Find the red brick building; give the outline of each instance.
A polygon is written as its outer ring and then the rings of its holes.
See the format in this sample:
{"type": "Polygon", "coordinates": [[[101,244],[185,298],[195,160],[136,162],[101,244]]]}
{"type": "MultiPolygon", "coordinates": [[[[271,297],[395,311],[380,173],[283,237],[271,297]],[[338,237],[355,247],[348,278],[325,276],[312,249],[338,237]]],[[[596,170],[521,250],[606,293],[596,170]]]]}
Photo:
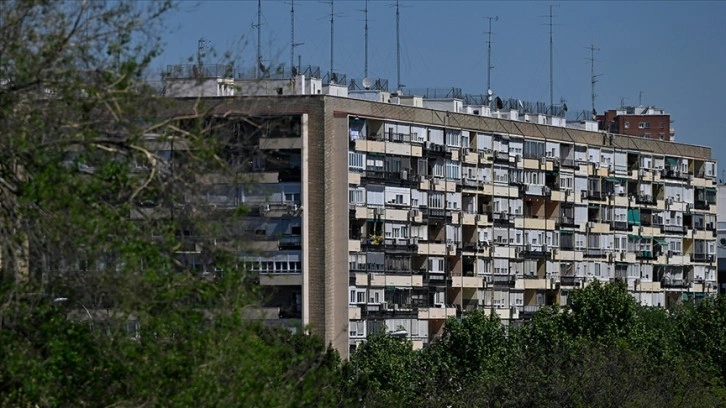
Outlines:
{"type": "Polygon", "coordinates": [[[675,130],[670,127],[670,115],[660,108],[649,106],[631,106],[607,111],[602,115],[596,115],[600,130],[606,130],[614,133],[642,137],[647,138],[671,141],[675,141],[675,130]]]}

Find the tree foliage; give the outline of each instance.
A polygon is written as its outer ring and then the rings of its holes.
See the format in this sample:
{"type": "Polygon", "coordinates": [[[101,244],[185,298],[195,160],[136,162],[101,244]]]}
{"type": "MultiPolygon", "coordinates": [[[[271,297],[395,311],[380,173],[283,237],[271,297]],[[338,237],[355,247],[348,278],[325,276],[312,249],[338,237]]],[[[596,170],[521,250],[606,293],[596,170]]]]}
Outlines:
{"type": "MultiPolygon", "coordinates": [[[[407,354],[407,365],[419,368],[407,376],[413,379],[419,392],[399,394],[410,398],[396,401],[397,405],[462,407],[467,406],[552,406],[628,406],[633,407],[722,406],[726,401],[722,346],[726,324],[723,298],[707,299],[696,305],[685,305],[673,311],[639,306],[621,283],[590,285],[573,293],[571,306],[561,309],[545,308],[520,327],[510,326],[506,331],[497,319],[476,311],[448,321],[441,338],[422,350],[407,354]]],[[[400,354],[401,339],[377,343],[378,352],[374,355],[360,350],[351,358],[358,364],[369,367],[369,359],[376,361],[390,354],[400,354]],[[388,351],[379,348],[389,345],[388,351]]],[[[390,400],[379,400],[379,388],[373,387],[366,406],[390,406],[390,400]]],[[[366,378],[385,379],[382,373],[368,370],[366,378]]],[[[390,366],[382,371],[389,375],[390,366]]]]}

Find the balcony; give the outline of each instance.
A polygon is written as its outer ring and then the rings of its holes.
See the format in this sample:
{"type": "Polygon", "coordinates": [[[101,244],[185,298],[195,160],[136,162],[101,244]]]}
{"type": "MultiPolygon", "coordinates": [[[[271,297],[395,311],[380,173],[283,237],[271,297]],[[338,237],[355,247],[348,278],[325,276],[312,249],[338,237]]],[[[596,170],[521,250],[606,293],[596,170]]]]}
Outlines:
{"type": "Polygon", "coordinates": [[[493,212],[491,216],[494,227],[514,227],[514,222],[510,218],[509,214],[506,212],[493,212]]]}
{"type": "Polygon", "coordinates": [[[575,223],[574,217],[565,216],[561,216],[556,219],[555,224],[555,228],[565,227],[566,228],[579,228],[579,225],[575,223]]]}
{"type": "Polygon", "coordinates": [[[580,167],[579,166],[575,160],[571,158],[564,158],[566,159],[561,159],[561,167],[564,168],[578,169],[580,167]]]}
{"type": "Polygon", "coordinates": [[[386,180],[386,179],[388,172],[386,172],[382,170],[376,170],[368,169],[370,170],[366,170],[361,173],[361,178],[371,180],[386,180]]]}
{"type": "Polygon", "coordinates": [[[664,277],[661,281],[661,286],[664,288],[687,288],[690,286],[690,282],[688,280],[680,279],[673,279],[668,277],[664,277]]]}
{"type": "Polygon", "coordinates": [[[527,245],[524,250],[520,250],[519,254],[521,258],[530,259],[550,259],[551,255],[551,251],[549,251],[546,245],[527,245]]]}
{"type": "Polygon", "coordinates": [[[362,305],[361,317],[372,319],[381,318],[418,318],[418,309],[412,305],[407,305],[395,304],[391,302],[386,303],[362,305]]]}
{"type": "Polygon", "coordinates": [[[523,319],[528,319],[530,318],[536,313],[543,308],[547,306],[543,305],[526,305],[521,308],[520,314],[523,319]]]}
{"type": "Polygon", "coordinates": [[[696,200],[694,203],[694,208],[697,210],[710,210],[710,205],[707,201],[701,200],[696,200]]]}
{"type": "Polygon", "coordinates": [[[513,287],[516,282],[516,276],[512,275],[495,275],[491,276],[488,276],[486,280],[495,286],[500,286],[513,287]]]}
{"type": "Polygon", "coordinates": [[[427,143],[423,150],[424,157],[451,157],[451,152],[446,149],[444,145],[437,144],[433,143],[427,143]]]}
{"type": "Polygon", "coordinates": [[[606,256],[606,250],[602,248],[587,248],[584,253],[583,255],[584,257],[597,258],[605,258],[606,256]]]}
{"type": "Polygon", "coordinates": [[[663,179],[686,180],[687,180],[691,177],[688,173],[679,171],[679,170],[668,167],[666,167],[663,171],[661,176],[663,179]]]}
{"type": "Polygon", "coordinates": [[[638,195],[637,195],[635,200],[636,204],[649,205],[653,205],[657,204],[657,198],[651,195],[640,194],[638,195]]]}
{"type": "Polygon", "coordinates": [[[606,196],[602,191],[590,190],[589,189],[586,193],[586,198],[590,200],[598,200],[600,201],[605,200],[606,196]]]}
{"type": "Polygon", "coordinates": [[[679,225],[662,225],[660,230],[664,233],[685,234],[687,233],[687,227],[679,225]]]}
{"type": "Polygon", "coordinates": [[[713,262],[714,258],[714,255],[710,255],[703,253],[695,253],[691,254],[691,262],[713,262]]]}
{"type": "Polygon", "coordinates": [[[432,307],[427,308],[418,308],[418,320],[444,320],[450,317],[455,317],[457,313],[456,308],[452,307],[432,307]]]}
{"type": "Polygon", "coordinates": [[[611,229],[615,231],[629,231],[630,229],[628,222],[624,221],[613,221],[611,224],[611,229]]]}
{"type": "Polygon", "coordinates": [[[653,260],[657,259],[660,255],[660,252],[656,251],[637,251],[635,252],[636,256],[636,260],[653,260]]]}
{"type": "Polygon", "coordinates": [[[583,284],[585,279],[584,277],[572,276],[561,276],[560,279],[560,285],[562,286],[575,287],[581,287],[583,284]]]}
{"type": "Polygon", "coordinates": [[[418,242],[416,238],[394,239],[384,239],[382,240],[374,238],[363,238],[361,241],[361,250],[366,251],[384,251],[387,253],[402,253],[417,252],[418,246],[418,242]]]}

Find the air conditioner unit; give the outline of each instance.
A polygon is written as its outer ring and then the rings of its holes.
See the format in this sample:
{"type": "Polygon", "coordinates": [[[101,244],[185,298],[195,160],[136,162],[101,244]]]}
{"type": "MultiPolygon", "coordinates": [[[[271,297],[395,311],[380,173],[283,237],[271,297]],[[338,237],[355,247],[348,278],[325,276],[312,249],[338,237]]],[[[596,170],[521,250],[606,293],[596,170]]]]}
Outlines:
{"type": "Polygon", "coordinates": [[[586,200],[588,195],[587,191],[583,190],[581,192],[581,197],[584,201],[585,198],[586,200]]]}
{"type": "Polygon", "coordinates": [[[615,261],[615,254],[613,253],[608,253],[608,261],[611,262],[615,261]]]}
{"type": "Polygon", "coordinates": [[[551,195],[551,188],[546,186],[544,187],[543,188],[543,195],[547,196],[551,195]]]}
{"type": "Polygon", "coordinates": [[[626,258],[626,254],[625,252],[621,252],[619,253],[620,257],[620,260],[625,260],[626,258]]]}
{"type": "Polygon", "coordinates": [[[587,228],[590,229],[592,229],[594,226],[594,222],[588,222],[587,224],[587,228]]]}
{"type": "Polygon", "coordinates": [[[540,160],[540,164],[544,165],[545,163],[546,165],[546,157],[541,157],[540,160]]]}
{"type": "Polygon", "coordinates": [[[670,198],[667,198],[666,203],[668,205],[672,205],[674,203],[674,199],[672,197],[668,197],[670,198]]]}
{"type": "Polygon", "coordinates": [[[668,258],[672,257],[674,254],[672,250],[668,250],[666,254],[668,258]]]}
{"type": "Polygon", "coordinates": [[[481,214],[476,214],[475,219],[476,222],[481,222],[481,214]]]}
{"type": "Polygon", "coordinates": [[[641,177],[645,176],[645,171],[646,173],[645,169],[639,169],[639,176],[641,177]]]}
{"type": "Polygon", "coordinates": [[[532,245],[528,243],[527,245],[526,243],[526,249],[527,251],[531,251],[532,249],[532,245]]]}
{"type": "Polygon", "coordinates": [[[691,183],[694,181],[694,177],[692,174],[688,176],[688,182],[691,183]]]}

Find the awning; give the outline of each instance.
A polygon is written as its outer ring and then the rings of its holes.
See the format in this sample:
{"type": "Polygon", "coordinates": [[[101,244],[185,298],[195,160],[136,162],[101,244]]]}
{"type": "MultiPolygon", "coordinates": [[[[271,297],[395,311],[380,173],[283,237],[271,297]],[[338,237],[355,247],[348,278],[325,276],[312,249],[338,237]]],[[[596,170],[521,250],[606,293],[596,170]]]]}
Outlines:
{"type": "Polygon", "coordinates": [[[716,188],[708,187],[706,189],[707,193],[708,192],[716,194],[717,193],[717,189],[716,188]]]}
{"type": "Polygon", "coordinates": [[[667,246],[668,244],[666,240],[664,238],[660,237],[653,237],[654,243],[655,243],[661,246],[667,246]]]}
{"type": "Polygon", "coordinates": [[[622,178],[610,177],[605,177],[604,180],[609,182],[618,183],[622,183],[624,180],[622,178]]]}
{"type": "Polygon", "coordinates": [[[665,163],[671,167],[675,167],[678,166],[679,160],[678,158],[670,157],[666,157],[665,159],[665,163]]]}
{"type": "Polygon", "coordinates": [[[628,223],[634,225],[640,225],[640,210],[638,209],[628,209],[628,223]]]}
{"type": "Polygon", "coordinates": [[[560,235],[571,235],[575,232],[574,231],[568,230],[560,230],[560,235]]]}

